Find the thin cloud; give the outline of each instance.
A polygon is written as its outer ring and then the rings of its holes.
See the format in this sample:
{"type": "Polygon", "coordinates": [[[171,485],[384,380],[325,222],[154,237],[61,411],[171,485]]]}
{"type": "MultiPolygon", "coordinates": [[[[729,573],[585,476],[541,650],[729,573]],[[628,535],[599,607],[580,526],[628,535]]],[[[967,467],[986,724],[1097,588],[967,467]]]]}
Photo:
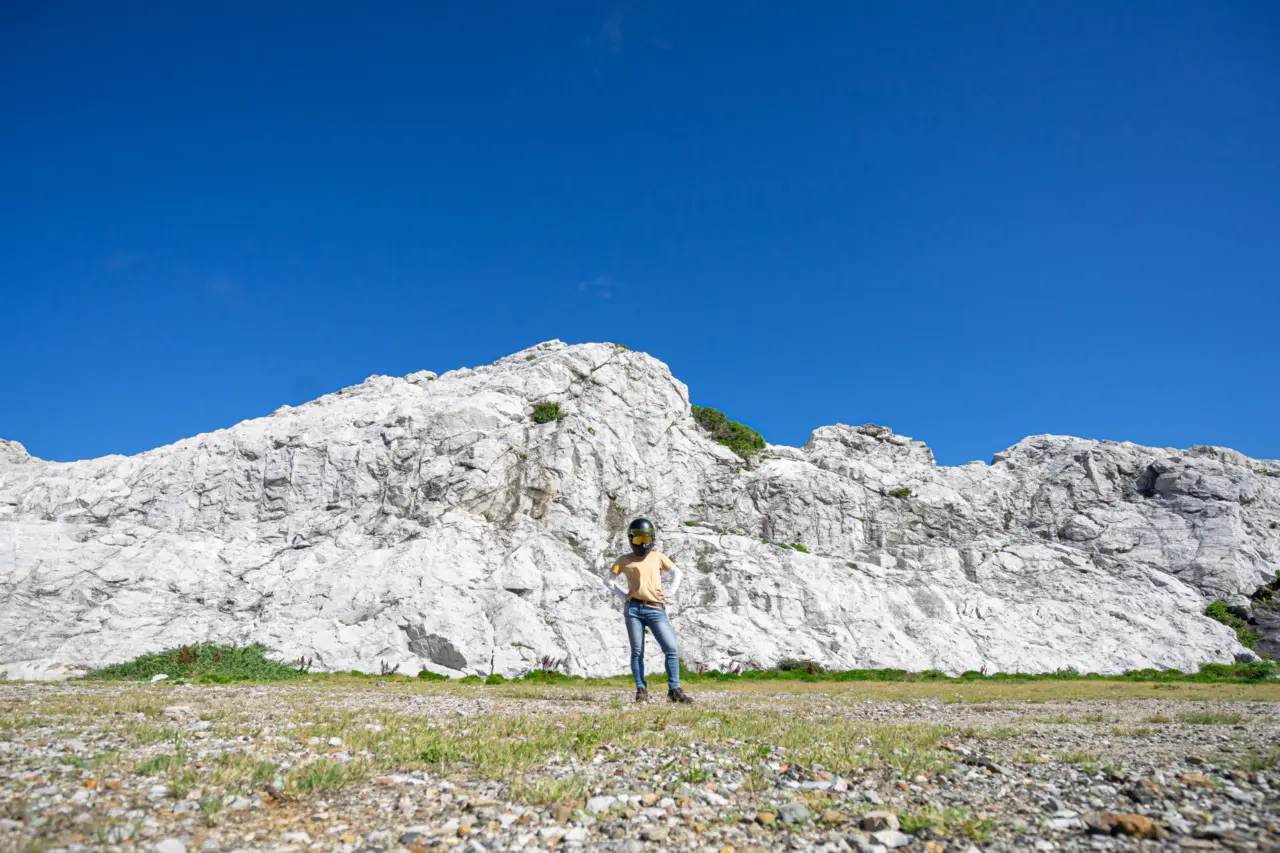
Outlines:
{"type": "Polygon", "coordinates": [[[607,299],[624,291],[626,287],[611,276],[603,275],[592,279],[580,282],[577,288],[580,295],[590,298],[607,299]]]}

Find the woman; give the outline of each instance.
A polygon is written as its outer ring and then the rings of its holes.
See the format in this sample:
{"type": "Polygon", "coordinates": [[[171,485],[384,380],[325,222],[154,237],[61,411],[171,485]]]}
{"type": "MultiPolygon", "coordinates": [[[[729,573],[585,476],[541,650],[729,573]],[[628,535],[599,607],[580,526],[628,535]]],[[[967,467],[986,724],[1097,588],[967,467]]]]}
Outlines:
{"type": "Polygon", "coordinates": [[[604,582],[606,588],[624,600],[625,622],[631,649],[631,667],[637,688],[636,702],[648,702],[648,692],[644,674],[644,632],[646,627],[651,631],[665,654],[665,665],[668,682],[668,699],[673,702],[690,704],[693,700],[680,688],[678,651],[675,635],[666,613],[665,602],[677,592],[682,579],[681,570],[665,555],[654,549],[656,529],[648,519],[640,518],[631,523],[628,532],[632,553],[619,557],[612,566],[611,573],[604,582]],[[660,573],[664,571],[671,571],[673,575],[670,593],[663,592],[660,573]],[[623,575],[627,581],[627,590],[623,591],[615,582],[616,575],[623,575]]]}

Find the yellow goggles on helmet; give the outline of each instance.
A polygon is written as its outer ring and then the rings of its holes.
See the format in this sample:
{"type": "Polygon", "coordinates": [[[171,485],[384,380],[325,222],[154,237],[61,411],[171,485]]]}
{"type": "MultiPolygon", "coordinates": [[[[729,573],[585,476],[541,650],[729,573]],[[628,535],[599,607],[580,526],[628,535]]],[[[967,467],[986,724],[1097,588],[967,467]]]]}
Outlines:
{"type": "Polygon", "coordinates": [[[654,540],[652,533],[633,533],[630,537],[631,544],[639,545],[652,544],[654,540]]]}

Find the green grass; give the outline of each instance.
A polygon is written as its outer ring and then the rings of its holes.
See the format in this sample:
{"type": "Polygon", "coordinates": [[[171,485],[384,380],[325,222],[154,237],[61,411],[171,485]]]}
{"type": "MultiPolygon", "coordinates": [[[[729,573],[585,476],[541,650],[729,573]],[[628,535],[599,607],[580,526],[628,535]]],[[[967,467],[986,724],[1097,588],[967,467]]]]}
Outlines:
{"type": "Polygon", "coordinates": [[[1230,627],[1234,630],[1240,643],[1248,648],[1253,648],[1263,634],[1251,631],[1247,621],[1231,613],[1226,602],[1219,600],[1207,606],[1204,614],[1230,627]]]}
{"type": "Polygon", "coordinates": [[[1154,735],[1155,729],[1148,727],[1135,727],[1129,728],[1116,726],[1112,730],[1113,736],[1120,737],[1148,738],[1154,735]]]}
{"type": "Polygon", "coordinates": [[[560,403],[546,402],[540,402],[533,405],[531,417],[532,421],[536,424],[542,424],[561,419],[566,416],[560,412],[560,403]]]}
{"type": "Polygon", "coordinates": [[[1085,774],[1089,775],[1093,775],[1097,773],[1099,769],[1099,760],[1098,756],[1090,753],[1078,753],[1067,752],[1063,753],[1059,753],[1056,757],[1058,761],[1065,763],[1073,763],[1078,765],[1085,774]]]}
{"type": "MultiPolygon", "coordinates": [[[[970,671],[953,677],[937,670],[914,672],[899,669],[829,670],[811,661],[782,661],[772,669],[762,670],[693,672],[682,669],[682,677],[696,684],[783,680],[814,682],[936,682],[955,685],[1050,682],[1155,682],[1157,687],[1175,683],[1227,683],[1250,684],[1274,681],[1280,669],[1274,661],[1260,661],[1246,664],[1205,664],[1195,674],[1174,670],[1143,669],[1119,675],[1083,674],[1069,670],[1050,673],[1000,673],[986,674],[970,671]]],[[[241,647],[206,643],[156,653],[93,671],[84,677],[91,680],[148,681],[154,674],[167,673],[172,681],[182,680],[215,683],[239,681],[273,681],[298,678],[309,680],[340,678],[408,680],[409,676],[381,676],[375,673],[302,673],[298,668],[269,658],[270,650],[259,644],[241,647]]],[[[591,679],[535,670],[522,676],[518,681],[541,683],[580,683],[584,685],[611,685],[611,679],[591,679]]],[[[508,680],[474,675],[456,680],[462,684],[504,685],[508,680]]],[[[416,678],[426,681],[449,681],[449,677],[422,670],[416,678]]],[[[168,730],[152,725],[151,742],[168,738],[168,730]]],[[[1101,717],[1081,720],[1085,722],[1102,722],[1101,717]]],[[[799,543],[788,547],[806,551],[799,543]]],[[[10,725],[0,718],[0,729],[10,725]]],[[[148,733],[137,731],[138,738],[144,738],[148,733]]]]}
{"type": "MultiPolygon", "coordinates": [[[[479,715],[451,725],[424,727],[420,719],[390,714],[377,717],[382,728],[375,732],[357,724],[358,718],[302,707],[294,720],[316,737],[342,736],[344,749],[354,755],[372,755],[342,765],[325,757],[289,771],[287,787],[302,792],[333,790],[365,781],[378,772],[424,769],[439,775],[463,772],[494,780],[522,779],[541,770],[552,757],[588,762],[602,746],[621,756],[637,748],[668,749],[727,742],[739,748],[768,748],[771,753],[806,767],[819,764],[833,772],[852,773],[861,767],[890,767],[903,776],[948,768],[951,757],[939,749],[939,742],[953,731],[945,726],[913,724],[880,724],[834,718],[816,719],[778,711],[745,710],[665,709],[652,714],[636,714],[627,709],[545,716],[479,715]]],[[[699,784],[711,778],[711,769],[697,762],[680,762],[668,768],[688,784],[699,784]]],[[[540,800],[557,799],[564,794],[535,787],[529,792],[540,800]]]]}
{"type": "Polygon", "coordinates": [[[912,490],[906,486],[889,491],[889,495],[896,498],[903,499],[910,497],[912,494],[912,490]]]}
{"type": "Polygon", "coordinates": [[[313,793],[340,789],[352,782],[366,778],[368,774],[365,762],[354,761],[348,764],[329,759],[319,759],[306,765],[291,775],[289,782],[291,788],[304,793],[313,793]]]}
{"type": "Polygon", "coordinates": [[[800,543],[794,543],[783,547],[792,549],[802,553],[808,554],[809,551],[806,546],[800,543]]]}
{"type": "Polygon", "coordinates": [[[745,425],[731,420],[721,412],[711,407],[692,406],[692,415],[696,423],[711,434],[713,439],[732,450],[743,458],[748,458],[761,452],[766,446],[766,441],[758,432],[745,425]]]}
{"type": "Polygon", "coordinates": [[[926,832],[931,836],[945,838],[963,838],[982,843],[986,842],[997,825],[994,821],[977,817],[967,808],[963,807],[930,807],[918,810],[905,812],[898,816],[902,831],[911,834],[926,832]]]}
{"type": "Polygon", "coordinates": [[[267,657],[273,651],[260,644],[242,646],[207,643],[178,647],[138,657],[134,660],[93,670],[83,677],[92,680],[127,681],[149,681],[153,675],[167,674],[171,682],[179,680],[211,682],[252,681],[275,681],[300,677],[303,673],[296,667],[267,657]]]}

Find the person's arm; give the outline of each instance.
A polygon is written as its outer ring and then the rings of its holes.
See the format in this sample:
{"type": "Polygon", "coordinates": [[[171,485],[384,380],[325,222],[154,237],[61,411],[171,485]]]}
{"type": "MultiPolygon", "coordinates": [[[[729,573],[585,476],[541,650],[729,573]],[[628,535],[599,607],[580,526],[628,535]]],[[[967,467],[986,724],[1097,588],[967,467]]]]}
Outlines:
{"type": "Polygon", "coordinates": [[[610,574],[604,578],[603,583],[605,589],[614,594],[624,601],[628,599],[628,592],[620,588],[616,582],[616,577],[619,573],[617,563],[611,569],[610,574]]]}
{"type": "Polygon", "coordinates": [[[682,582],[683,574],[680,568],[673,563],[671,567],[672,576],[672,580],[669,591],[667,595],[668,598],[674,597],[677,593],[682,582]]]}
{"type": "Polygon", "coordinates": [[[662,595],[664,601],[675,596],[678,591],[683,576],[679,567],[668,557],[662,554],[663,562],[662,569],[672,573],[672,579],[669,590],[662,595]]]}

